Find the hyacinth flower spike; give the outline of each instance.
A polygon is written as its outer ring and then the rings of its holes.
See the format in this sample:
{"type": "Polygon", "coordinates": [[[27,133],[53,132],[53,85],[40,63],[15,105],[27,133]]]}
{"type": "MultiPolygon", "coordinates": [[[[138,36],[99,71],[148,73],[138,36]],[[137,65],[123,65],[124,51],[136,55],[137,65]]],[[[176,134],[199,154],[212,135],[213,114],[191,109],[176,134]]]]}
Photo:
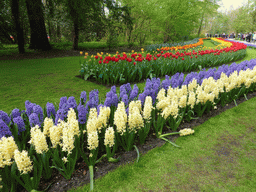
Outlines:
{"type": "Polygon", "coordinates": [[[114,115],[114,124],[116,128],[115,133],[115,137],[118,143],[118,145],[120,145],[127,151],[131,151],[134,146],[138,156],[137,159],[137,163],[139,159],[139,152],[137,148],[134,144],[134,141],[136,137],[137,129],[139,129],[144,126],[142,117],[140,114],[141,103],[139,99],[138,101],[134,101],[130,102],[129,107],[129,116],[127,119],[127,114],[125,109],[125,105],[123,102],[119,103],[114,115]]]}
{"type": "MultiPolygon", "coordinates": [[[[103,155],[97,160],[99,149],[99,135],[98,131],[102,133],[104,133],[101,127],[105,127],[108,119],[107,116],[111,115],[110,114],[110,109],[107,107],[102,107],[104,108],[100,108],[100,112],[98,117],[96,108],[91,108],[89,113],[89,117],[88,117],[86,130],[82,131],[84,132],[82,133],[87,135],[87,142],[88,146],[86,147],[90,150],[89,157],[88,159],[87,155],[88,154],[83,151],[85,142],[84,144],[83,142],[81,149],[80,147],[80,153],[85,162],[89,167],[90,177],[90,189],[92,192],[93,188],[93,176],[94,174],[93,167],[98,163],[105,157],[109,157],[108,160],[113,162],[117,161],[110,157],[113,154],[105,154],[103,155]]],[[[107,135],[109,131],[106,131],[107,135]]],[[[114,147],[113,151],[116,149],[114,147]]]]}
{"type": "Polygon", "coordinates": [[[21,153],[17,148],[14,152],[14,159],[15,161],[12,166],[11,171],[11,177],[17,180],[17,182],[21,185],[28,191],[36,190],[38,187],[42,173],[43,168],[44,167],[40,166],[39,159],[38,161],[34,155],[33,158],[33,162],[34,166],[33,166],[29,156],[28,157],[28,152],[24,150],[21,153]],[[29,171],[30,173],[32,170],[33,168],[33,177],[30,177],[29,171]]]}
{"type": "Polygon", "coordinates": [[[53,151],[53,163],[55,165],[50,167],[52,168],[56,168],[65,178],[69,180],[70,179],[75,168],[75,165],[80,153],[80,133],[78,120],[76,118],[76,114],[73,108],[69,108],[71,109],[68,112],[68,118],[67,122],[65,122],[60,120],[58,125],[50,128],[50,137],[52,145],[53,151]],[[61,142],[62,139],[62,144],[61,142]]]}
{"type": "Polygon", "coordinates": [[[13,162],[12,159],[14,159],[14,151],[19,148],[15,142],[13,137],[7,137],[3,136],[0,140],[0,152],[1,156],[0,163],[0,171],[1,179],[2,191],[17,191],[17,181],[12,177],[10,177],[11,173],[12,166],[13,162]]]}

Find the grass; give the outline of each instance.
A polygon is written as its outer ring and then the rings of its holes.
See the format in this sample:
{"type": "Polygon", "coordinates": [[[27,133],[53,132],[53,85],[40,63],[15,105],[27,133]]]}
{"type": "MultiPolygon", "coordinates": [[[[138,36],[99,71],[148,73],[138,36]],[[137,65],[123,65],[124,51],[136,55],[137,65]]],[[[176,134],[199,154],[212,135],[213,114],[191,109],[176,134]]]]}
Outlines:
{"type": "MultiPolygon", "coordinates": [[[[164,146],[155,148],[144,155],[142,155],[138,163],[131,163],[120,167],[101,178],[94,181],[94,192],[107,191],[182,191],[252,191],[256,184],[256,144],[255,140],[256,134],[256,121],[255,117],[256,101],[255,97],[233,108],[228,110],[219,115],[212,118],[201,125],[194,128],[195,132],[192,136],[180,137],[174,142],[182,148],[176,148],[167,142],[164,146]]],[[[89,191],[89,184],[81,188],[70,190],[70,192],[79,191],[89,191]]]]}
{"type": "MultiPolygon", "coordinates": [[[[0,89],[0,110],[10,113],[14,108],[25,109],[25,101],[28,100],[43,107],[46,106],[46,102],[59,103],[60,98],[64,96],[71,97],[69,96],[74,96],[78,102],[82,91],[87,91],[87,96],[91,90],[98,89],[99,91],[99,96],[102,102],[105,100],[105,95],[110,89],[102,85],[96,84],[89,81],[84,81],[81,79],[74,76],[79,75],[80,63],[83,59],[83,56],[78,56],[76,57],[53,58],[37,59],[15,60],[11,60],[1,61],[0,70],[0,80],[1,84],[0,89]]],[[[245,58],[239,62],[256,58],[256,49],[247,49],[247,54],[245,58]]],[[[136,83],[141,90],[145,87],[145,82],[141,83],[136,83]]],[[[208,47],[212,46],[214,45],[210,45],[210,41],[206,41],[208,47]]]]}
{"type": "MultiPolygon", "coordinates": [[[[178,149],[167,143],[163,146],[152,150],[141,157],[138,164],[130,164],[122,166],[99,179],[95,180],[95,191],[202,191],[252,191],[256,184],[256,170],[255,163],[256,157],[255,128],[256,122],[255,118],[256,98],[253,98],[232,109],[226,111],[220,115],[212,118],[203,124],[194,128],[196,134],[189,136],[179,138],[174,142],[183,148],[178,149]]],[[[78,74],[80,65],[79,62],[82,57],[67,57],[63,58],[1,61],[0,70],[0,79],[1,83],[0,92],[0,109],[8,113],[14,108],[25,109],[25,101],[29,100],[42,106],[45,106],[47,102],[59,102],[60,97],[65,96],[74,96],[78,101],[81,91],[86,91],[88,95],[91,90],[98,89],[102,99],[104,99],[105,95],[110,89],[104,86],[84,81],[74,76],[78,74]]],[[[256,58],[256,49],[247,49],[247,54],[245,58],[239,62],[256,58]]],[[[73,190],[71,191],[87,191],[90,185],[86,185],[83,189],[73,190]]],[[[143,88],[146,83],[138,83],[138,87],[143,88]]]]}

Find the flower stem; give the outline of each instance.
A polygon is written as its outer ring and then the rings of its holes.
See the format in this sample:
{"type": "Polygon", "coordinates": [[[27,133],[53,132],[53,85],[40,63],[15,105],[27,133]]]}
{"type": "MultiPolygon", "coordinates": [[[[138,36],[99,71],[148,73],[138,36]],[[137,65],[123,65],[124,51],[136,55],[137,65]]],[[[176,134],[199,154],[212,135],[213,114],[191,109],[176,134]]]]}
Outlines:
{"type": "Polygon", "coordinates": [[[160,136],[159,138],[164,140],[170,143],[176,147],[181,147],[177,145],[165,138],[160,136]]]}
{"type": "Polygon", "coordinates": [[[93,173],[93,166],[91,165],[89,166],[90,178],[90,191],[93,191],[93,176],[94,178],[93,173]]]}
{"type": "Polygon", "coordinates": [[[169,133],[160,135],[160,138],[163,137],[176,134],[181,134],[178,132],[172,132],[174,133],[169,133]]]}
{"type": "Polygon", "coordinates": [[[132,145],[134,146],[137,153],[137,164],[138,162],[140,157],[138,147],[137,149],[136,145],[132,145]]]}

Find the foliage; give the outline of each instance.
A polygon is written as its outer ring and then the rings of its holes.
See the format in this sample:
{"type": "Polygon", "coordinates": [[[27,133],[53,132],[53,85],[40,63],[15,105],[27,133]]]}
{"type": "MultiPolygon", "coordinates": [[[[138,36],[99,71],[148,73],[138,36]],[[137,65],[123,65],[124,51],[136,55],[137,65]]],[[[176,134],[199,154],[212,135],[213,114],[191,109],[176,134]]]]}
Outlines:
{"type": "MultiPolygon", "coordinates": [[[[244,57],[246,53],[245,48],[247,47],[242,44],[233,44],[233,47],[229,48],[222,48],[227,44],[231,44],[217,39],[219,41],[223,43],[219,45],[220,49],[199,51],[197,52],[194,50],[188,50],[183,53],[176,52],[178,48],[170,49],[171,51],[151,54],[144,55],[138,54],[132,54],[129,58],[125,53],[121,56],[115,57],[106,56],[103,59],[103,55],[98,55],[93,58],[87,59],[84,64],[81,64],[80,74],[86,80],[95,80],[100,83],[107,84],[121,84],[131,82],[137,82],[148,78],[157,77],[161,77],[165,75],[172,75],[179,71],[182,72],[188,72],[202,68],[216,66],[228,62],[235,61],[244,57]]],[[[168,49],[164,48],[160,50],[170,50],[168,49]]]]}

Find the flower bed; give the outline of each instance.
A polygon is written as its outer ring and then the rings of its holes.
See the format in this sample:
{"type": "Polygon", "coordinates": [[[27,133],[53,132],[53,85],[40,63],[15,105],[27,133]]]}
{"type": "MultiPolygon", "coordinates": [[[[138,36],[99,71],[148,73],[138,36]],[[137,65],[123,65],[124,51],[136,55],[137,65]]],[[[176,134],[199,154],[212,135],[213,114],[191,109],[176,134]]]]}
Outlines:
{"type": "MultiPolygon", "coordinates": [[[[254,44],[240,42],[238,43],[242,43],[249,47],[251,47],[256,48],[256,44],[252,45],[254,44]]],[[[237,42],[239,41],[232,40],[228,40],[227,41],[233,42],[237,42]]]]}
{"type": "Polygon", "coordinates": [[[198,39],[200,38],[196,38],[190,41],[186,41],[177,43],[170,43],[158,44],[154,44],[147,46],[146,47],[146,51],[148,52],[152,52],[158,49],[165,47],[176,48],[178,49],[178,47],[182,47],[188,45],[192,45],[192,44],[196,46],[202,45],[203,44],[202,39],[203,38],[198,39]]]}
{"type": "Polygon", "coordinates": [[[132,53],[129,58],[125,52],[123,55],[111,56],[106,56],[103,58],[101,53],[89,60],[87,59],[85,63],[81,65],[80,74],[86,80],[94,80],[100,83],[107,84],[120,84],[136,82],[149,78],[156,77],[161,77],[165,75],[172,75],[178,72],[188,72],[206,67],[210,67],[229,62],[238,60],[244,57],[246,53],[246,45],[239,43],[231,43],[221,39],[217,39],[213,38],[213,40],[222,41],[221,47],[225,46],[227,48],[206,50],[192,51],[188,52],[184,51],[183,53],[170,51],[166,52],[162,51],[153,55],[149,54],[144,55],[135,53],[132,53]]]}
{"type": "MultiPolygon", "coordinates": [[[[194,72],[187,75],[185,79],[183,73],[178,73],[171,77],[167,76],[165,80],[161,83],[159,78],[148,79],[144,91],[140,94],[136,84],[132,89],[129,83],[121,86],[119,96],[114,85],[107,94],[104,104],[99,104],[98,94],[97,90],[90,92],[88,102],[86,92],[81,93],[80,101],[78,106],[74,97],[62,97],[58,107],[48,102],[45,108],[28,101],[25,102],[26,111],[15,109],[9,115],[0,110],[0,118],[1,138],[0,143],[1,161],[1,171],[3,190],[15,189],[18,183],[28,190],[37,189],[41,176],[46,179],[51,179],[52,169],[57,169],[65,178],[70,179],[75,167],[78,158],[82,157],[88,166],[91,174],[93,173],[93,166],[103,158],[107,158],[111,163],[119,160],[113,158],[114,153],[122,148],[127,151],[134,148],[137,150],[135,143],[143,144],[148,134],[154,134],[159,138],[171,143],[164,136],[175,134],[182,136],[193,133],[192,129],[178,130],[178,126],[182,120],[189,121],[193,118],[200,116],[214,108],[218,102],[223,106],[227,103],[234,101],[241,96],[245,96],[249,92],[256,90],[256,59],[238,64],[224,65],[216,69],[203,70],[198,74],[194,72]],[[171,129],[173,133],[162,135],[163,129],[171,129]]],[[[91,176],[91,186],[93,186],[92,180],[91,176]]]]}

